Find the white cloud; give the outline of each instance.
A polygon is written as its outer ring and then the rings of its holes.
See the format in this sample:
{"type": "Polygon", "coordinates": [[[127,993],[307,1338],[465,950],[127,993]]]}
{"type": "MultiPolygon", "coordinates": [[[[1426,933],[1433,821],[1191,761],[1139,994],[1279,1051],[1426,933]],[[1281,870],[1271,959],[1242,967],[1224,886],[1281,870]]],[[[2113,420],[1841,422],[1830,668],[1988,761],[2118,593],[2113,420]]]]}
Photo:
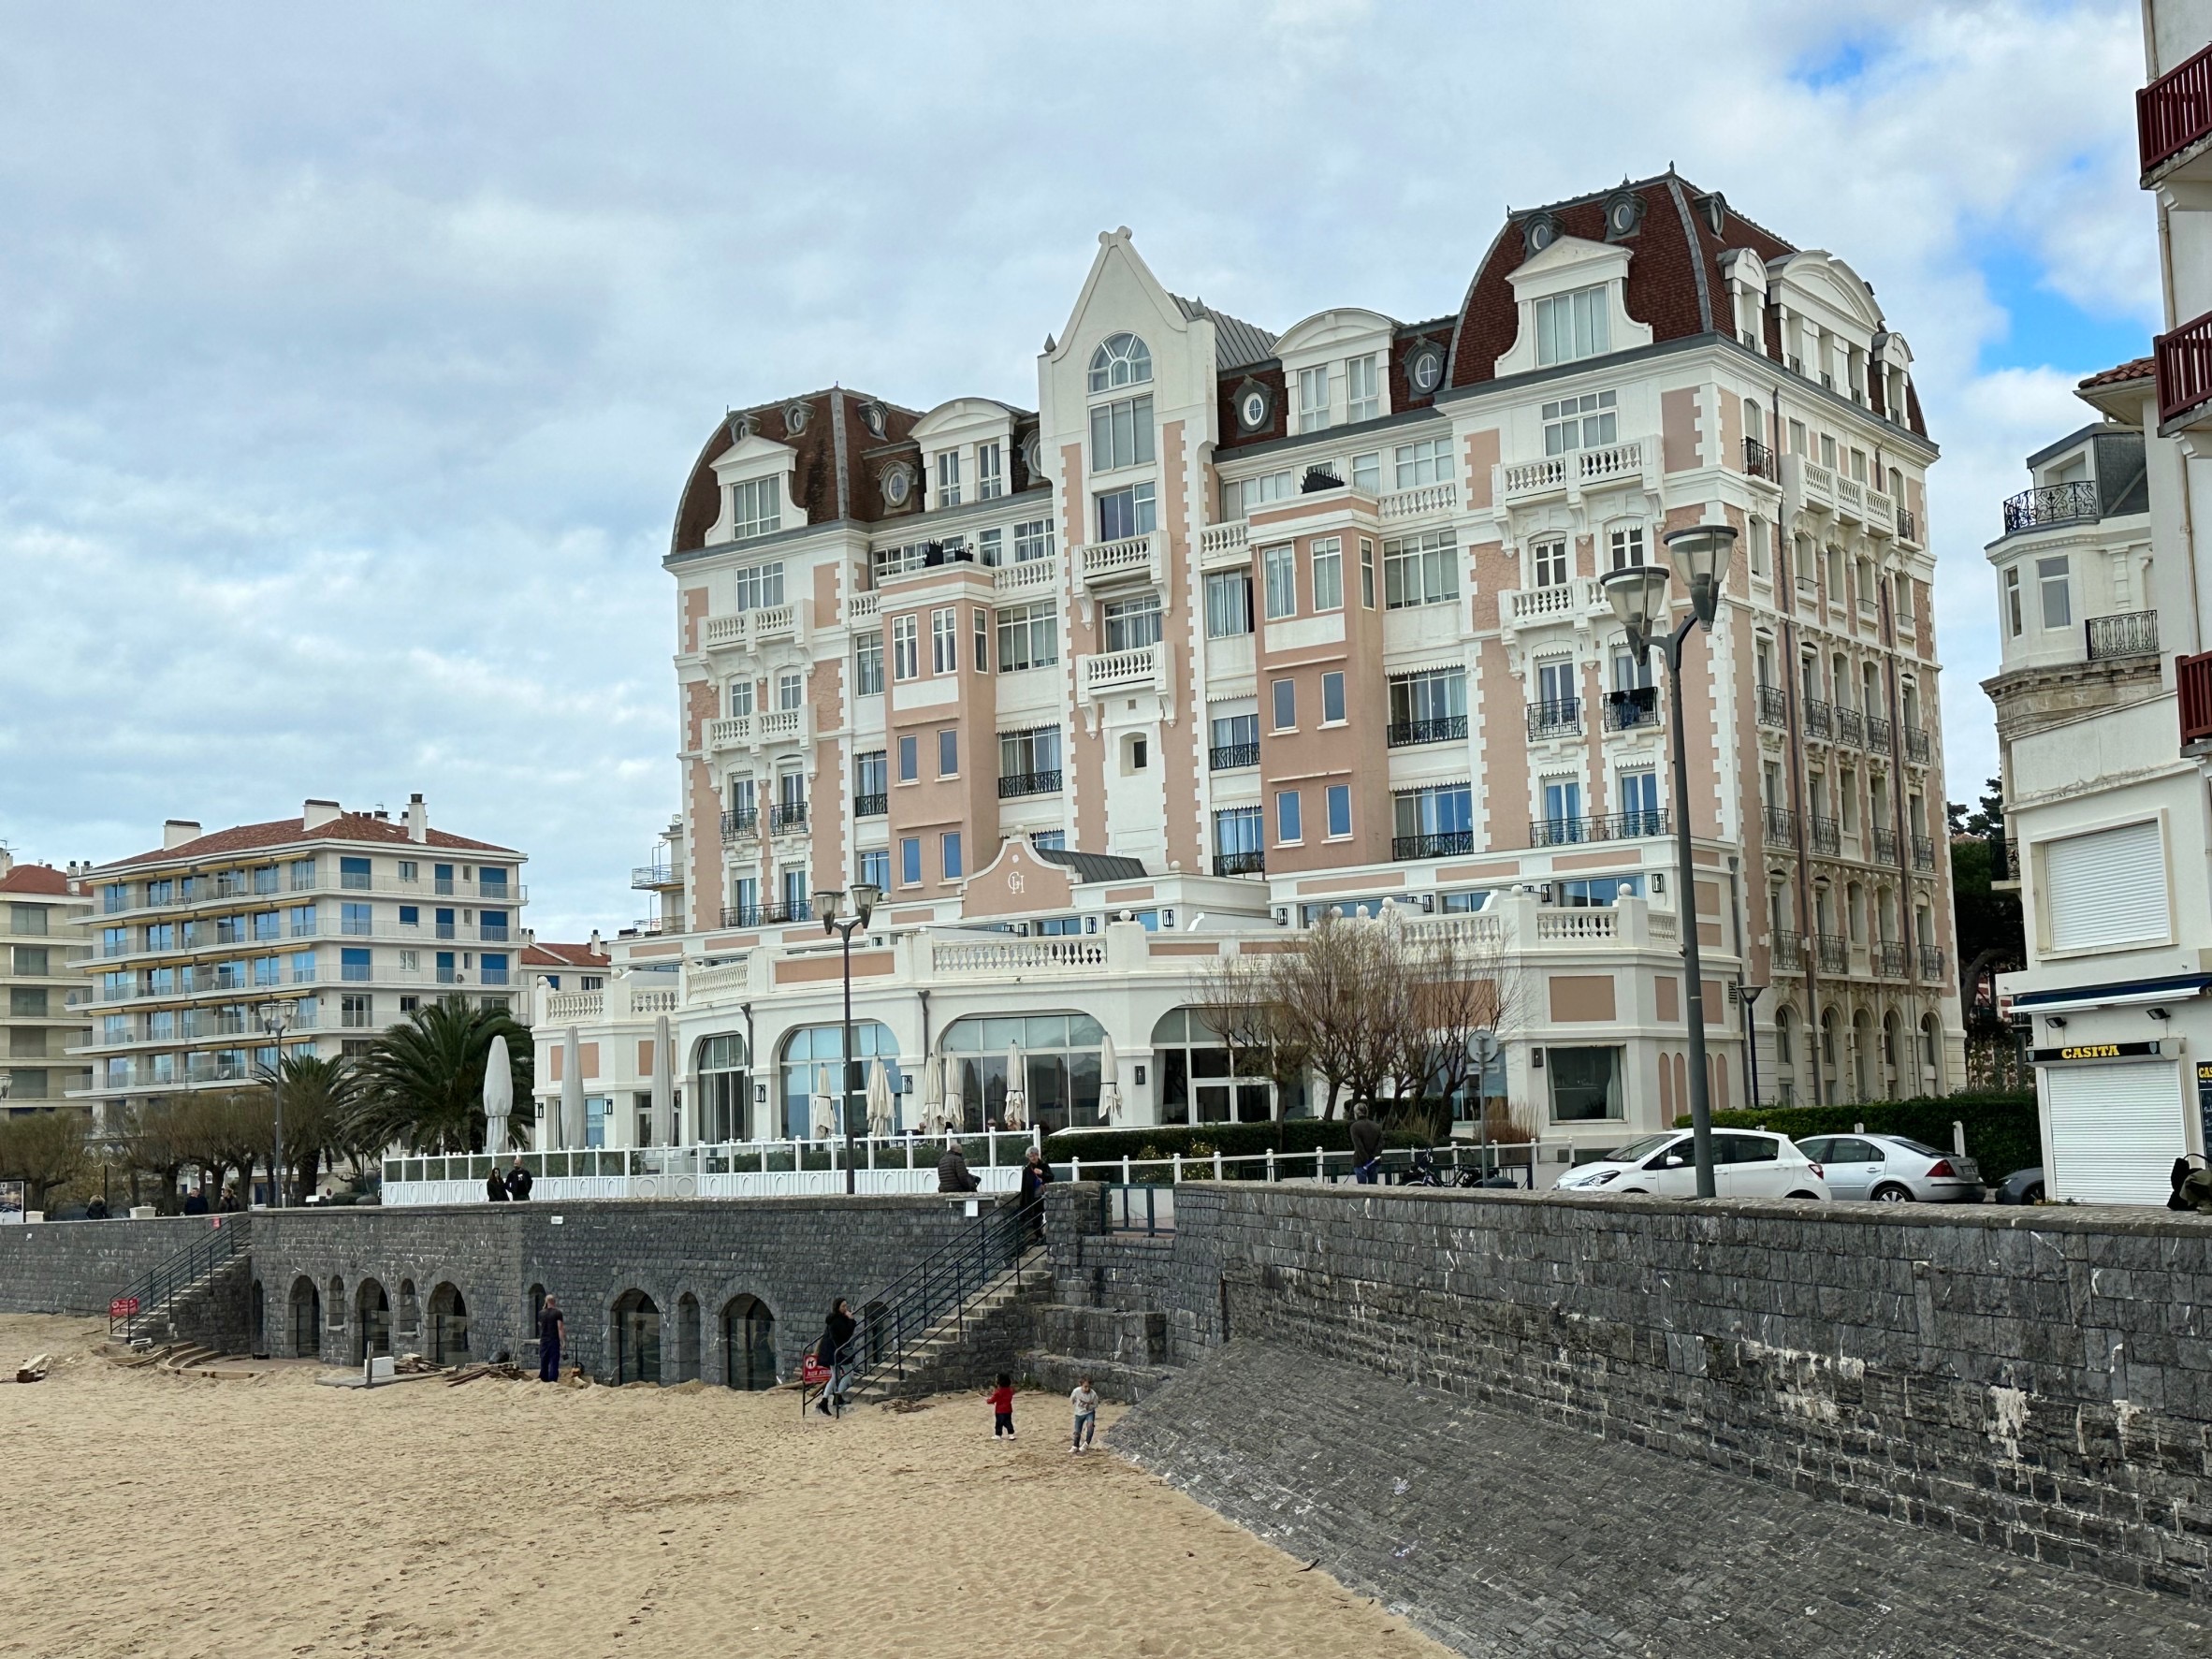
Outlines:
{"type": "Polygon", "coordinates": [[[111,857],[148,845],[161,818],[273,816],[310,793],[391,804],[422,788],[439,822],[531,851],[534,921],[551,934],[627,920],[626,876],[676,801],[668,579],[657,565],[684,470],[721,408],[840,381],[918,405],[970,391],[1031,401],[1037,344],[1062,324],[1101,227],[1127,223],[1170,284],[1274,327],[1336,302],[1425,317],[1454,310],[1503,211],[1676,164],[1783,236],[1848,257],[1913,342],[1943,463],[1933,485],[1954,793],[1986,775],[1988,583],[1978,549],[2025,452],[2078,421],[2064,386],[2079,364],[2054,342],[2051,374],[1979,374],[1979,354],[2006,326],[1983,276],[1990,246],[2016,248],[2052,290],[2096,314],[2156,321],[2146,209],[2132,183],[2129,98],[2140,71],[2132,7],[1882,4],[1840,17],[1743,1],[1523,7],[1283,0],[1266,7],[1137,0],[1105,8],[680,6],[623,12],[413,6],[336,16],[75,7],[14,17],[0,84],[0,836],[35,855],[111,857]],[[1855,41],[1861,72],[1815,88],[1797,75],[1855,41]]]}

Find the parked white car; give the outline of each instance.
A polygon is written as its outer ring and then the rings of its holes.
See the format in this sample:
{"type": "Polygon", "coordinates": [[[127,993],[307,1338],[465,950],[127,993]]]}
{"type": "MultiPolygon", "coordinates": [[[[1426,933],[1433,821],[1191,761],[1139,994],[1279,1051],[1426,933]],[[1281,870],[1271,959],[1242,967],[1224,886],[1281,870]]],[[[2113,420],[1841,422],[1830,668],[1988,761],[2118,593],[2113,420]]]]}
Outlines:
{"type": "Polygon", "coordinates": [[[1802,1143],[1806,1153],[1823,1163],[1835,1199],[1893,1202],[1981,1202],[1984,1187],[1974,1161],[1903,1137],[1885,1134],[1811,1136],[1802,1143]]]}
{"type": "MultiPolygon", "coordinates": [[[[1717,1129],[1712,1132],[1716,1196],[1739,1198],[1789,1198],[1825,1201],[1832,1197],[1822,1168],[1785,1136],[1766,1131],[1717,1129]]],[[[1681,1130],[1650,1136],[1617,1149],[1605,1159],[1577,1167],[1557,1183],[1558,1190],[1623,1192],[1672,1197],[1695,1197],[1696,1189],[1693,1134],[1681,1130]]]]}

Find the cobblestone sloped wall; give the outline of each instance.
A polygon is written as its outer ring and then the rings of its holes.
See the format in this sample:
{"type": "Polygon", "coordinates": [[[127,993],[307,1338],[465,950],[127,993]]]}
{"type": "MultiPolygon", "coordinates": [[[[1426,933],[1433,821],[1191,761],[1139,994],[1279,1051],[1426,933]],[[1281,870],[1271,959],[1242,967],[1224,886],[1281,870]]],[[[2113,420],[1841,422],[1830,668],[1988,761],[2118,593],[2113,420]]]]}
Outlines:
{"type": "Polygon", "coordinates": [[[1603,1436],[1634,1442],[2030,1556],[2206,1602],[2212,1524],[2212,1223],[2158,1212],[1781,1204],[1227,1185],[1182,1187],[1172,1242],[1099,1236],[1096,1198],[1061,1187],[1050,1192],[1055,1273],[1114,1305],[1160,1309],[1178,1361],[1234,1335],[1319,1355],[1603,1436]]]}

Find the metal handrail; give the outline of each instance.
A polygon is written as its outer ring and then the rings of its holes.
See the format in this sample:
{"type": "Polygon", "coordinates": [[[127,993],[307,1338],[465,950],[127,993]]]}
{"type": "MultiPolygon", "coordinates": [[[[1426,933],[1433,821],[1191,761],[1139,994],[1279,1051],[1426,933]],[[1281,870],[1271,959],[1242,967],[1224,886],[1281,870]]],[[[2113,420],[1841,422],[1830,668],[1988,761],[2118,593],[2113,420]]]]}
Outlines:
{"type": "Polygon", "coordinates": [[[250,1223],[241,1215],[212,1216],[207,1230],[172,1254],[119,1294],[109,1299],[109,1332],[111,1337],[119,1328],[131,1332],[138,1322],[167,1309],[176,1296],[231,1259],[250,1243],[250,1223]]]}

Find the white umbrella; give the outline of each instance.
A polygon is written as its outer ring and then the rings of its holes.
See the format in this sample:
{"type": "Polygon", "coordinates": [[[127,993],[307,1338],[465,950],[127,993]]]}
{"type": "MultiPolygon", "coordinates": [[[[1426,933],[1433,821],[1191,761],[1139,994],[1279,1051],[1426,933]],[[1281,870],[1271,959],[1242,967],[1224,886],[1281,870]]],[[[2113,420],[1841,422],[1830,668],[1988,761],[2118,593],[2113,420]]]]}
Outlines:
{"type": "Polygon", "coordinates": [[[1017,1041],[1011,1041],[1009,1047],[1006,1064],[1006,1086],[1002,1116],[1003,1126],[1009,1129],[1026,1127],[1026,1079],[1022,1049],[1017,1041]]]}
{"type": "Polygon", "coordinates": [[[918,1111],[920,1127],[924,1132],[932,1132],[938,1128],[941,1099],[941,1056],[925,1056],[920,1066],[918,1111]]]}
{"type": "Polygon", "coordinates": [[[651,1117],[653,1142],[661,1147],[675,1144],[674,1104],[674,1087],[671,1021],[665,1013],[656,1019],[651,1083],[651,1117]]]}
{"type": "Polygon", "coordinates": [[[809,1097],[810,1137],[816,1139],[835,1137],[835,1098],[825,1093],[816,1093],[809,1097]]]}
{"type": "Polygon", "coordinates": [[[503,1034],[496,1034],[492,1040],[487,1059],[483,1088],[483,1103],[486,1120],[486,1151],[495,1156],[506,1149],[509,1142],[509,1121],[513,1107],[512,1071],[508,1049],[503,1034]]]}
{"type": "Polygon", "coordinates": [[[943,1076],[942,1110],[945,1129],[948,1134],[957,1133],[962,1124],[963,1116],[961,1095],[962,1071],[958,1061],[950,1055],[940,1055],[943,1076]]]}
{"type": "Polygon", "coordinates": [[[1099,1107],[1101,1119],[1111,1121],[1117,1118],[1122,1106],[1118,1070],[1118,1057],[1110,1033],[1102,1033],[1099,1062],[1101,1082],[1099,1107]]]}
{"type": "Polygon", "coordinates": [[[586,1108],[581,1070],[580,1041],[577,1028],[571,1025],[564,1033],[560,1108],[557,1143],[561,1148],[581,1147],[586,1140],[586,1108]]]}
{"type": "Polygon", "coordinates": [[[880,1056],[875,1062],[868,1078],[866,1089],[866,1113],[870,1134],[880,1137],[887,1137],[894,1133],[895,1126],[892,1096],[887,1071],[880,1056]]]}

